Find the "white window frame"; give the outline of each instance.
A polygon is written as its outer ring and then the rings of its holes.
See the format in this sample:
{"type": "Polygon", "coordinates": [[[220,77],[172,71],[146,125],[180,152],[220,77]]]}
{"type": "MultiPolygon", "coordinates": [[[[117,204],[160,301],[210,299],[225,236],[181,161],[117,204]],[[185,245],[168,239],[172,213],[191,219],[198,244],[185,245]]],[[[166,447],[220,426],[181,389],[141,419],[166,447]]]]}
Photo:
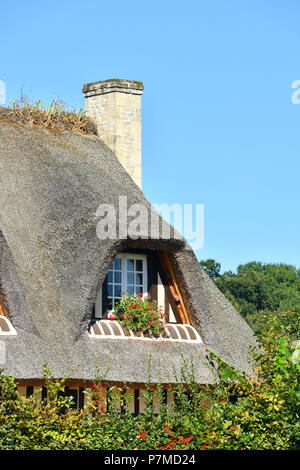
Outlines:
{"type": "MultiPolygon", "coordinates": [[[[142,283],[143,291],[143,299],[148,295],[147,263],[147,256],[142,254],[130,253],[119,253],[114,259],[121,259],[121,292],[126,293],[128,289],[127,274],[128,273],[127,268],[127,259],[141,260],[142,262],[143,270],[141,271],[143,274],[143,285],[142,283]]],[[[95,306],[95,318],[102,318],[102,287],[97,295],[95,306]]],[[[108,313],[112,313],[112,309],[108,309],[108,313]]]]}

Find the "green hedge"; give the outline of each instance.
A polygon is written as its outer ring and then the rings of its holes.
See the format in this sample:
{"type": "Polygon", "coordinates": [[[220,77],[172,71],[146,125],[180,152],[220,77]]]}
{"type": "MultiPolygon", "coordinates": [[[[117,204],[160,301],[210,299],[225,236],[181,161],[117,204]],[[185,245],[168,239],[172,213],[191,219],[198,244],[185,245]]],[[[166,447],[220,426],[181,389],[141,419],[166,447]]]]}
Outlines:
{"type": "MultiPolygon", "coordinates": [[[[290,333],[299,319],[291,312],[267,315],[265,328],[261,338],[262,346],[259,352],[254,353],[255,369],[253,378],[245,377],[214,356],[219,363],[219,383],[213,389],[207,386],[201,388],[194,382],[192,370],[187,372],[187,365],[184,361],[182,371],[187,384],[176,386],[176,397],[172,409],[166,407],[161,399],[160,415],[155,416],[152,404],[151,386],[144,391],[147,404],[144,415],[134,416],[130,413],[126,402],[122,403],[123,413],[113,412],[117,400],[116,389],[112,387],[109,394],[111,412],[107,413],[102,405],[102,379],[96,378],[93,388],[89,391],[89,403],[85,410],[77,411],[71,408],[71,399],[60,396],[65,382],[53,379],[45,364],[45,378],[48,391],[48,402],[39,403],[34,397],[26,398],[18,396],[13,378],[0,374],[0,449],[103,449],[108,450],[123,449],[180,450],[187,449],[299,449],[299,374],[299,344],[290,333]]],[[[160,385],[158,391],[162,399],[163,391],[160,385]]]]}

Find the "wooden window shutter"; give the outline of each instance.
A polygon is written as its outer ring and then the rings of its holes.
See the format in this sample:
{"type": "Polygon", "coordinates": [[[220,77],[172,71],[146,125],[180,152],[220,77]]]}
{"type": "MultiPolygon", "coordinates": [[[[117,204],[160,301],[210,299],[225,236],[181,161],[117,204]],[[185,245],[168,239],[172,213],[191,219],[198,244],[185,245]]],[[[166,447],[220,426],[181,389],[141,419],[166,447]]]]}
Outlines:
{"type": "Polygon", "coordinates": [[[147,268],[148,290],[148,294],[150,298],[157,301],[158,299],[158,290],[157,286],[158,282],[158,278],[159,262],[156,253],[155,254],[154,252],[147,255],[147,268]]]}
{"type": "Polygon", "coordinates": [[[167,279],[171,295],[175,301],[182,323],[186,324],[190,324],[189,318],[178,286],[173,268],[169,256],[167,252],[160,252],[159,257],[161,264],[162,268],[167,279]]]}
{"type": "Polygon", "coordinates": [[[108,277],[106,276],[102,286],[102,317],[104,316],[107,310],[108,306],[108,277]]]}

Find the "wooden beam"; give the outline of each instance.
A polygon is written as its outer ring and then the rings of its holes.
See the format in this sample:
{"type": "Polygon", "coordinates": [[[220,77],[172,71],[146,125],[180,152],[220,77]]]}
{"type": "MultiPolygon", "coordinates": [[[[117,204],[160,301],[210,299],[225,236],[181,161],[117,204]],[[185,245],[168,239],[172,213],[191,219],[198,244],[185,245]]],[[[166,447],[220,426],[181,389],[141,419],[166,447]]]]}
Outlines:
{"type": "Polygon", "coordinates": [[[5,316],[5,314],[3,306],[1,305],[1,301],[0,304],[0,315],[5,316]]]}
{"type": "Polygon", "coordinates": [[[183,299],[178,286],[173,268],[169,257],[167,252],[160,252],[159,255],[162,267],[165,273],[168,280],[169,284],[170,291],[176,303],[177,307],[182,323],[187,324],[191,324],[184,304],[183,299]]]}

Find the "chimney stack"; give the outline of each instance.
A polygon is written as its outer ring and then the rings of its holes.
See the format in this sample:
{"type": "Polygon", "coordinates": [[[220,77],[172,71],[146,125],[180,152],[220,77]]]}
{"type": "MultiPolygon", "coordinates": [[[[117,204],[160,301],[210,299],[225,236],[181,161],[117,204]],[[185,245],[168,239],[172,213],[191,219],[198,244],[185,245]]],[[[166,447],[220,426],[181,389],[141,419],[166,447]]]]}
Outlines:
{"type": "Polygon", "coordinates": [[[110,79],[108,80],[85,84],[82,90],[85,98],[85,105],[86,113],[95,120],[99,135],[115,154],[137,185],[141,188],[142,183],[141,178],[141,98],[144,88],[142,82],[116,79],[110,79]]]}

